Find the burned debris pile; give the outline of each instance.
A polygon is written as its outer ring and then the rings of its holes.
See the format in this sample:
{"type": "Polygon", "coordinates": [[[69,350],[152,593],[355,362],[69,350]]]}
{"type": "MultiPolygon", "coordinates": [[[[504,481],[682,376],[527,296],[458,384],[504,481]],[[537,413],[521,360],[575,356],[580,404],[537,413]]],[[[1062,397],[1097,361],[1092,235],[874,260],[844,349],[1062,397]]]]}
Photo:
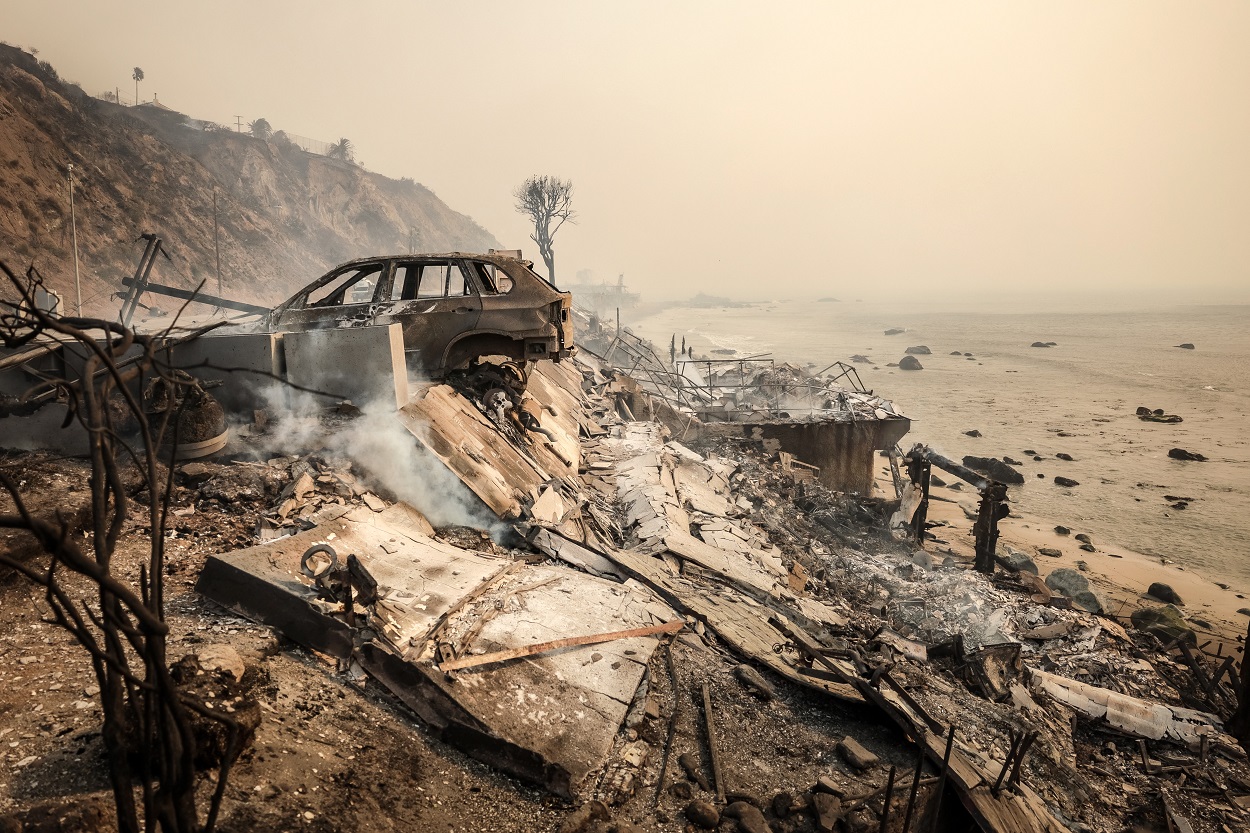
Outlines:
{"type": "MultiPolygon", "coordinates": [[[[432,733],[470,756],[569,802],[560,830],[908,831],[958,828],[1000,833],[1138,829],[1237,830],[1250,820],[1250,770],[1242,744],[1226,730],[1246,706],[1246,677],[1230,656],[1211,657],[1184,628],[1173,638],[1087,610],[997,550],[997,526],[1009,499],[1004,484],[917,446],[892,464],[897,490],[886,497],[872,491],[880,449],[894,449],[908,422],[843,368],[832,379],[749,359],[676,367],[623,336],[607,350],[529,366],[523,389],[468,375],[414,385],[405,404],[381,417],[336,403],[324,408],[316,431],[292,445],[276,414],[253,413],[221,455],[176,466],[171,510],[182,537],[227,516],[249,533],[197,548],[204,565],[193,574],[175,558],[199,591],[180,604],[236,614],[304,647],[327,674],[412,710],[432,733]],[[936,543],[925,518],[932,464],[953,472],[982,494],[975,552],[936,543]],[[401,436],[407,466],[429,466],[417,483],[395,481],[359,444],[326,442],[326,436],[401,436]],[[467,509],[459,516],[434,511],[449,501],[467,509]]],[[[251,806],[232,792],[222,811],[274,826],[280,809],[251,806]]],[[[256,688],[262,722],[278,709],[256,688]]],[[[269,661],[249,653],[247,674],[269,661]]]]}

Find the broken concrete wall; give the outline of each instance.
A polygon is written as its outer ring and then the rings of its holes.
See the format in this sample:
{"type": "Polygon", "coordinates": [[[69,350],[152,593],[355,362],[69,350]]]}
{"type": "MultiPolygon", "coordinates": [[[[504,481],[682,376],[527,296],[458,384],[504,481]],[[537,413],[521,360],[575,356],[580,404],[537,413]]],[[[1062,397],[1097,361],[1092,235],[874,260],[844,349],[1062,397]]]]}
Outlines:
{"type": "Polygon", "coordinates": [[[241,413],[264,406],[266,402],[260,392],[281,377],[284,369],[282,359],[282,334],[262,333],[238,333],[222,334],[210,333],[166,350],[166,359],[172,366],[186,370],[199,379],[221,381],[221,385],[211,389],[211,393],[227,412],[241,413]]]}
{"type": "Polygon", "coordinates": [[[778,450],[786,451],[806,463],[819,467],[819,479],[828,488],[844,492],[871,493],[874,476],[874,451],[892,446],[908,432],[911,420],[897,419],[787,423],[770,422],[758,423],[710,423],[703,426],[703,436],[743,436],[756,440],[776,443],[778,450]]]}

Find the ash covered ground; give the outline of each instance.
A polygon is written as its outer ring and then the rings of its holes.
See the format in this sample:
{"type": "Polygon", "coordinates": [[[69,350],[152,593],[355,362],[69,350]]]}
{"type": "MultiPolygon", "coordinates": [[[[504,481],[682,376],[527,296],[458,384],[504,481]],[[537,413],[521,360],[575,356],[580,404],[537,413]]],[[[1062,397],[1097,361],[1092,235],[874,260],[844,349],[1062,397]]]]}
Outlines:
{"type": "MultiPolygon", "coordinates": [[[[306,448],[291,448],[289,435],[276,453],[274,426],[257,423],[222,459],[176,467],[167,538],[169,657],[197,654],[211,679],[207,697],[255,718],[255,735],[230,774],[220,830],[617,830],[872,831],[882,826],[890,769],[894,770],[888,829],[900,831],[911,803],[915,830],[939,812],[943,829],[969,829],[975,822],[933,761],[922,764],[916,801],[908,797],[919,758],[910,734],[873,704],[847,702],[772,673],[728,644],[698,618],[653,654],[643,687],[606,764],[588,778],[577,800],[567,801],[486,767],[434,735],[382,685],[207,601],[192,590],[206,559],[312,524],[334,506],[386,504],[400,497],[380,478],[309,434],[306,448]],[[707,685],[722,785],[719,797],[702,706],[707,685]]],[[[1021,573],[975,574],[966,542],[928,553],[884,531],[897,502],[831,492],[754,442],[721,440],[689,447],[664,442],[661,458],[717,460],[728,487],[729,521],[768,547],[791,578],[791,591],[833,610],[820,634],[822,644],[868,676],[881,669],[940,727],[954,726],[957,753],[997,777],[1021,733],[1033,738],[1009,790],[1025,790],[1064,830],[1168,830],[1170,812],[1198,831],[1245,830],[1250,780],[1243,751],[1217,730],[1201,744],[1167,736],[1144,741],[1136,727],[1114,727],[1053,678],[1136,698],[1180,716],[1188,708],[1226,718],[1237,702],[1233,675],[1224,675],[1210,690],[1160,631],[1127,630],[1112,618],[1082,611],[1021,573]]],[[[0,577],[0,830],[111,830],[111,809],[93,676],[83,652],[49,620],[40,592],[11,572],[0,577]]],[[[37,513],[61,512],[81,537],[90,513],[87,463],[38,452],[7,452],[0,463],[37,513]]],[[[436,538],[459,547],[533,562],[544,557],[516,535],[451,524],[436,528],[436,538]]],[[[149,528],[139,501],[121,534],[114,571],[134,580],[147,556],[149,528]]],[[[610,443],[629,429],[592,393],[588,405],[610,434],[587,445],[584,473],[604,472],[610,443]]],[[[586,492],[624,547],[635,534],[619,493],[590,485],[586,492]]],[[[795,668],[822,666],[779,631],[772,651],[795,668]]],[[[360,414],[333,408],[322,415],[325,435],[349,430],[360,414]]],[[[0,545],[36,560],[39,553],[22,534],[5,530],[0,545]]],[[[1222,663],[1197,654],[1209,681],[1222,663]]],[[[88,596],[88,583],[71,578],[70,591],[88,596]]],[[[717,581],[696,569],[691,582],[717,581]]]]}

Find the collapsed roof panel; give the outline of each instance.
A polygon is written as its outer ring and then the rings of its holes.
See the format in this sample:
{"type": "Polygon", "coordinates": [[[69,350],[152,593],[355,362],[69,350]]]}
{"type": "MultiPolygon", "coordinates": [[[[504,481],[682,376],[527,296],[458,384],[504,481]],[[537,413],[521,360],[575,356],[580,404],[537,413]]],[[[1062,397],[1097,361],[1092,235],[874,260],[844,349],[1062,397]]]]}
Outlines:
{"type": "Polygon", "coordinates": [[[562,567],[542,567],[458,548],[427,537],[418,513],[398,503],[380,513],[358,508],[303,533],[248,549],[210,557],[196,588],[209,598],[253,620],[279,628],[302,645],[365,668],[447,738],[478,758],[569,797],[577,793],[586,774],[604,764],[658,642],[654,636],[641,636],[535,654],[526,658],[443,673],[437,664],[446,656],[462,656],[668,622],[677,616],[644,587],[629,587],[562,567]],[[307,551],[327,543],[343,556],[353,555],[377,584],[376,602],[358,607],[355,625],[345,622],[346,602],[333,603],[301,565],[307,551]]]}

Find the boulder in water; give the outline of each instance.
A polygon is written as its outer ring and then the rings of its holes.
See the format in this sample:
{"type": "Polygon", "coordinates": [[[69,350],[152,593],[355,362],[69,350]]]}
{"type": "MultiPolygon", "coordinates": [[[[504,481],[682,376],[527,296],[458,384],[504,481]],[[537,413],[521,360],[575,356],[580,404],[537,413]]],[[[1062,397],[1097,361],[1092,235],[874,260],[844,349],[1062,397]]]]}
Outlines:
{"type": "Polygon", "coordinates": [[[1030,346],[1034,348],[1047,348],[1052,345],[1038,341],[1034,341],[1030,346]]]}
{"type": "Polygon", "coordinates": [[[1069,454],[1061,452],[1054,455],[1059,459],[1067,461],[1074,461],[1074,458],[1069,454]]]}
{"type": "Polygon", "coordinates": [[[1060,486],[1069,488],[1074,487],[1079,485],[1079,482],[1069,478],[1061,476],[1057,476],[1053,479],[1055,483],[1060,486]]]}
{"type": "Polygon", "coordinates": [[[1059,535],[1066,536],[1070,534],[1071,530],[1065,526],[1058,525],[1054,527],[1054,531],[1059,535]]]}
{"type": "Polygon", "coordinates": [[[1192,343],[1183,343],[1175,346],[1181,349],[1194,350],[1196,346],[1192,343]]]}
{"type": "Polygon", "coordinates": [[[950,355],[955,356],[959,356],[963,355],[961,352],[956,350],[951,352],[950,355]]]}
{"type": "Polygon", "coordinates": [[[1022,465],[1023,463],[1009,456],[1003,456],[1003,461],[1009,465],[1016,466],[1022,465]]]}
{"type": "Polygon", "coordinates": [[[1204,455],[1178,448],[1173,448],[1168,453],[1169,458],[1185,461],[1195,461],[1204,462],[1208,460],[1204,455]]]}
{"type": "Polygon", "coordinates": [[[902,334],[906,332],[906,330],[902,328],[891,328],[884,331],[884,335],[889,336],[895,335],[902,334]]]}
{"type": "Polygon", "coordinates": [[[931,355],[931,351],[929,347],[923,345],[907,347],[904,353],[915,355],[931,355]]]}
{"type": "Polygon", "coordinates": [[[923,370],[922,364],[912,355],[906,355],[896,365],[902,370],[923,370]]]}
{"type": "Polygon", "coordinates": [[[967,436],[974,438],[979,438],[983,436],[979,430],[974,429],[972,430],[966,431],[963,433],[967,436]]]}
{"type": "Polygon", "coordinates": [[[872,361],[866,356],[857,354],[850,357],[850,360],[855,363],[869,363],[872,361]]]}

